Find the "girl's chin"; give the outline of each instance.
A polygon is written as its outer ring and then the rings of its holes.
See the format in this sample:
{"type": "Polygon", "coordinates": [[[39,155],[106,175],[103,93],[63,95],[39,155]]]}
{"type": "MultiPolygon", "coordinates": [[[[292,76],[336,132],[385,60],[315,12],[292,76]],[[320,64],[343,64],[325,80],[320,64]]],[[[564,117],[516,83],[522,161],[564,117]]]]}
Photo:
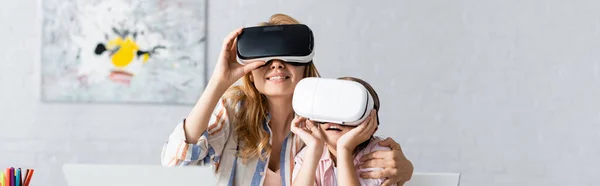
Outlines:
{"type": "Polygon", "coordinates": [[[334,150],[337,148],[337,144],[332,142],[326,142],[327,147],[334,150]]]}

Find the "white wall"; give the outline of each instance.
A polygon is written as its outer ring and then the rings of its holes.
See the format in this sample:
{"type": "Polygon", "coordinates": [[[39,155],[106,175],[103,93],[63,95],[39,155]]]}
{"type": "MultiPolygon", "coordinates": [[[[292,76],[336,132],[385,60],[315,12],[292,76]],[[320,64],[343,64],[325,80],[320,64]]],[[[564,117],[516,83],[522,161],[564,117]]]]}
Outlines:
{"type": "MultiPolygon", "coordinates": [[[[560,1],[556,0],[424,0],[338,1],[296,0],[276,1],[242,1],[220,0],[209,2],[209,62],[213,67],[222,39],[233,29],[244,25],[248,26],[267,19],[272,13],[285,12],[311,26],[316,34],[316,64],[325,77],[356,76],[371,82],[378,91],[383,102],[379,135],[392,137],[401,143],[407,155],[414,163],[417,171],[444,171],[461,172],[463,186],[528,185],[599,185],[597,169],[600,165],[600,51],[600,14],[597,10],[600,2],[591,0],[560,1]]],[[[174,125],[190,111],[190,106],[94,104],[47,104],[39,102],[39,51],[41,14],[38,0],[2,1],[0,8],[0,167],[15,166],[36,168],[33,185],[65,185],[60,167],[64,163],[131,163],[158,164],[161,146],[174,125]]]]}

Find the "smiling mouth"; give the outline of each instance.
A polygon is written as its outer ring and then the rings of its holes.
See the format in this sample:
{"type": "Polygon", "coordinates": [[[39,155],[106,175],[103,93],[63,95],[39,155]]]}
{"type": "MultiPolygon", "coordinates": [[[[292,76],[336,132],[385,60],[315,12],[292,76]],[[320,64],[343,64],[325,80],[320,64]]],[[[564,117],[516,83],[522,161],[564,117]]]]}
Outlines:
{"type": "Polygon", "coordinates": [[[274,77],[265,78],[268,80],[282,80],[289,79],[289,76],[272,76],[274,77]]]}
{"type": "Polygon", "coordinates": [[[330,131],[343,131],[341,129],[335,126],[330,126],[325,130],[330,131]]]}

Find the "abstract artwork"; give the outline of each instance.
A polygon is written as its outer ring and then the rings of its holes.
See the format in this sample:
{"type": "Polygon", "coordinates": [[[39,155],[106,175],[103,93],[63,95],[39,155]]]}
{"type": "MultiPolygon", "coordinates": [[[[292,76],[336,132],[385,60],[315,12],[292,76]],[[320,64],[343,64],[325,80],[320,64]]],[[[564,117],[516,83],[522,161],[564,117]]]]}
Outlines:
{"type": "Polygon", "coordinates": [[[205,0],[43,0],[43,18],[41,52],[42,99],[46,101],[75,102],[145,103],[186,104],[194,104],[205,86],[206,10],[205,0]]]}

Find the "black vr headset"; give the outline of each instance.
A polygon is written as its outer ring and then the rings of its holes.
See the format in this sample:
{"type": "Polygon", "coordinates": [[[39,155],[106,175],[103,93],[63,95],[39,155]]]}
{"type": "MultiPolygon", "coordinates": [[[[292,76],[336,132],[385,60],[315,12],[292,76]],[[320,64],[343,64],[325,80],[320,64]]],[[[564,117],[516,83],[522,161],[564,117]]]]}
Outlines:
{"type": "Polygon", "coordinates": [[[310,28],[303,24],[291,24],[289,25],[282,25],[260,26],[244,28],[241,34],[237,38],[237,62],[243,65],[253,61],[259,60],[267,62],[277,59],[292,65],[306,65],[312,62],[314,54],[314,37],[310,28]]]}

